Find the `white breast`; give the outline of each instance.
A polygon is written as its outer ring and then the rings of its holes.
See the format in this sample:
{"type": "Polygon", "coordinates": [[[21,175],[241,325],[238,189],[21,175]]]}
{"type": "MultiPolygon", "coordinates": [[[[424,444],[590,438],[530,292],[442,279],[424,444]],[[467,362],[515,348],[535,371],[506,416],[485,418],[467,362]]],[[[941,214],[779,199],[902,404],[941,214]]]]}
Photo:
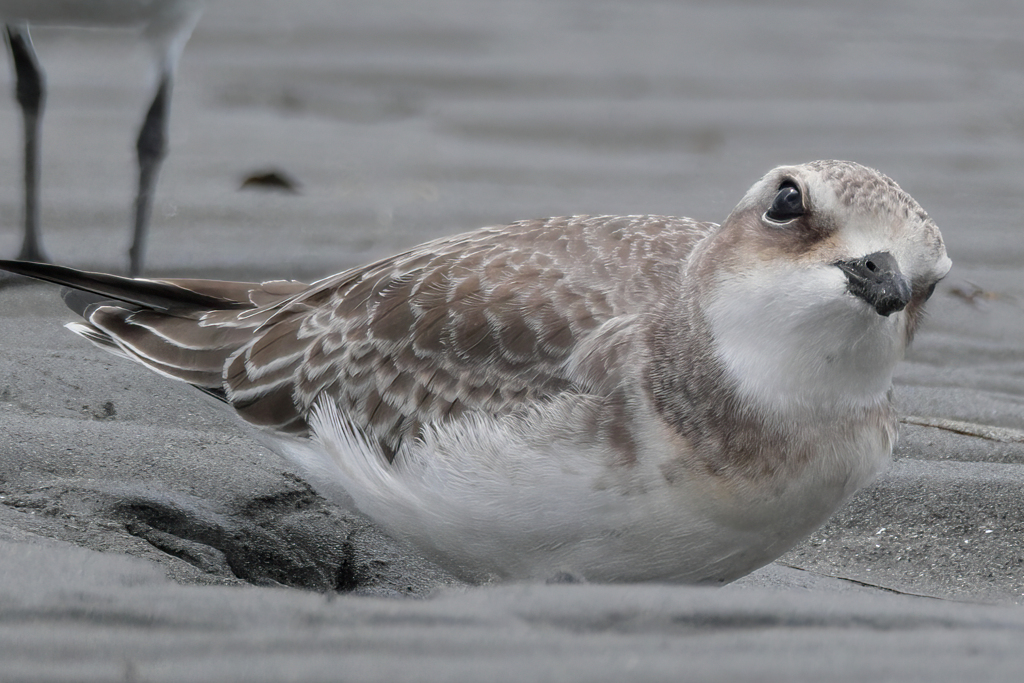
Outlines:
{"type": "Polygon", "coordinates": [[[661,466],[669,456],[652,413],[638,464],[628,467],[611,464],[615,459],[603,445],[549,436],[565,432],[574,411],[569,398],[542,407],[526,419],[474,417],[426,431],[423,439],[401,449],[392,464],[329,402],[318,403],[312,423],[315,438],[277,444],[319,487],[378,522],[395,537],[411,542],[444,567],[473,582],[501,579],[545,579],[564,573],[594,581],[645,581],[720,582],[736,578],[774,559],[825,520],[840,502],[877,472],[880,453],[888,453],[888,444],[864,442],[861,471],[851,473],[848,462],[831,461],[807,469],[783,485],[772,480],[756,491],[725,490],[704,474],[669,483],[661,466]]]}

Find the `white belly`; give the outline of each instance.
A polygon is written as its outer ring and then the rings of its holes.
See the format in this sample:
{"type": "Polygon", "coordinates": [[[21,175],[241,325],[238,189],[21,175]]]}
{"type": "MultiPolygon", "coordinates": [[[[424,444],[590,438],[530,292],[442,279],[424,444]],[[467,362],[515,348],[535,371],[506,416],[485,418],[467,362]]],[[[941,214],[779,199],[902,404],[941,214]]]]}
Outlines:
{"type": "Polygon", "coordinates": [[[628,466],[609,466],[608,453],[516,435],[492,420],[470,420],[443,431],[432,431],[418,447],[403,449],[391,465],[328,405],[313,422],[317,440],[281,442],[278,448],[330,492],[376,521],[395,537],[409,541],[450,571],[476,583],[496,579],[547,579],[562,573],[593,581],[664,581],[720,583],[731,581],[775,559],[824,522],[847,497],[877,474],[888,460],[890,444],[887,436],[866,434],[837,457],[815,458],[805,468],[782,479],[727,486],[709,474],[668,482],[654,458],[628,466]]]}

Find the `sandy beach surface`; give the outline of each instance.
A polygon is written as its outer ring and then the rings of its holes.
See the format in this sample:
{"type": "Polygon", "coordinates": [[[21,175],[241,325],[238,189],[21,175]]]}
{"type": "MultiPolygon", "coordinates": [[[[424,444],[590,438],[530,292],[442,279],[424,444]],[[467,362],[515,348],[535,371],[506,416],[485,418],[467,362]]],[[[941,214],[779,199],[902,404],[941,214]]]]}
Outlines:
{"type": "MultiPolygon", "coordinates": [[[[795,681],[1010,681],[1024,677],[1024,249],[1020,226],[1024,197],[1024,5],[1017,2],[776,3],[567,0],[460,0],[339,3],[322,0],[213,0],[185,52],[175,90],[169,155],[158,191],[147,273],[156,276],[311,280],[441,235],[518,219],[578,213],[663,213],[721,221],[753,182],[774,165],[823,158],[851,159],[886,171],[921,203],[942,229],[954,267],[929,304],[929,317],[895,379],[904,423],[892,468],[813,536],[775,563],[721,590],[671,586],[529,585],[466,587],[359,518],[326,502],[277,458],[191,390],[92,348],[60,327],[71,318],[53,287],[0,278],[0,681],[618,681],[645,680],[795,681]],[[240,189],[244,177],[270,169],[296,179],[298,192],[240,189]]],[[[148,54],[131,32],[38,29],[32,34],[49,78],[43,161],[43,243],[56,261],[93,270],[124,271],[133,183],[133,137],[148,96],[148,54]]],[[[20,116],[12,100],[0,97],[0,255],[17,253],[20,218],[20,116]]]]}

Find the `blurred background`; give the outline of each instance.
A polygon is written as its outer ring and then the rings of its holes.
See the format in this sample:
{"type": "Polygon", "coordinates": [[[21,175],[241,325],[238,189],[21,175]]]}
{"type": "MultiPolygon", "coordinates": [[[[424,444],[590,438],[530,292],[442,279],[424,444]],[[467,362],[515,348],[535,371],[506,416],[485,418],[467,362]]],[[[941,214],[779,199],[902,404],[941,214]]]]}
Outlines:
{"type": "MultiPolygon", "coordinates": [[[[1018,2],[791,2],[640,0],[385,0],[339,3],[332,0],[212,0],[182,57],[172,106],[171,149],[158,187],[148,272],[261,277],[320,276],[432,237],[516,219],[575,213],[665,213],[721,221],[755,179],[775,165],[821,158],[849,158],[885,171],[916,197],[941,226],[957,269],[1020,267],[1024,243],[1017,236],[1024,178],[1024,5],[1018,2]],[[272,168],[296,179],[300,193],[239,190],[243,176],[272,168]]],[[[32,33],[50,84],[44,127],[42,218],[45,244],[60,262],[98,269],[123,269],[134,180],[134,138],[150,96],[149,54],[133,32],[36,29],[32,33]]],[[[17,252],[20,220],[20,116],[10,96],[0,98],[0,254],[17,252]]]]}

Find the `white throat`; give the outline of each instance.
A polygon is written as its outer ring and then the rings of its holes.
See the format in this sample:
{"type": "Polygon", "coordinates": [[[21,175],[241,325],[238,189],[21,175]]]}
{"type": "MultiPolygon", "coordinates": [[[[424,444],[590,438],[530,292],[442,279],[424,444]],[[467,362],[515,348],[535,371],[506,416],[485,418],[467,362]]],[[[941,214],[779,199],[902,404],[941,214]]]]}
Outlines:
{"type": "Polygon", "coordinates": [[[718,355],[731,378],[738,382],[740,395],[774,412],[788,413],[794,410],[826,413],[876,405],[886,399],[895,366],[902,357],[905,344],[905,312],[885,317],[878,315],[866,303],[846,291],[845,277],[836,267],[820,266],[807,269],[764,269],[751,274],[735,274],[719,281],[714,298],[706,308],[718,355]]]}

